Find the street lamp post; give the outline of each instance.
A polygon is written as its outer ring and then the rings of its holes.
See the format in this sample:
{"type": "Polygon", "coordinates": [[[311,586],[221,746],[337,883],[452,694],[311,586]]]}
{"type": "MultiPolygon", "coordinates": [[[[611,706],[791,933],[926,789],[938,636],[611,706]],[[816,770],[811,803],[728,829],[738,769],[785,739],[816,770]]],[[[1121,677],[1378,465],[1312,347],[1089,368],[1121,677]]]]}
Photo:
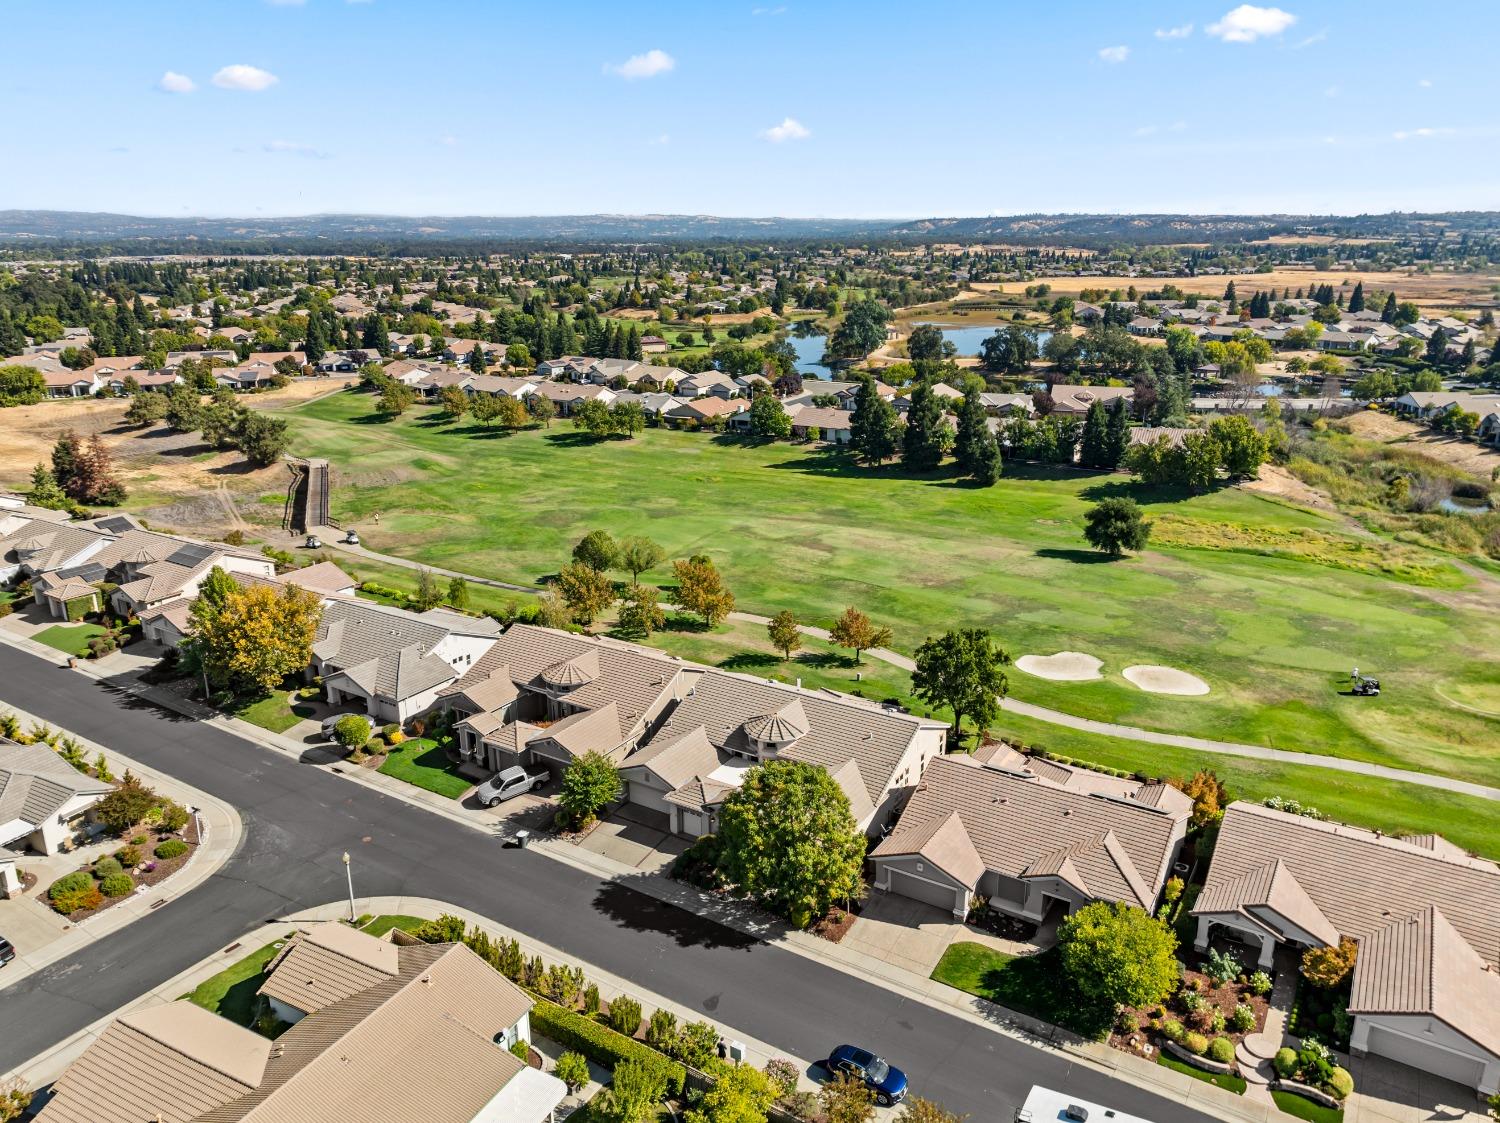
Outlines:
{"type": "Polygon", "coordinates": [[[352,924],[356,919],[354,896],[352,881],[351,859],[349,854],[346,850],[342,855],[342,861],[346,870],[346,879],[348,887],[349,905],[349,920],[352,924]]]}

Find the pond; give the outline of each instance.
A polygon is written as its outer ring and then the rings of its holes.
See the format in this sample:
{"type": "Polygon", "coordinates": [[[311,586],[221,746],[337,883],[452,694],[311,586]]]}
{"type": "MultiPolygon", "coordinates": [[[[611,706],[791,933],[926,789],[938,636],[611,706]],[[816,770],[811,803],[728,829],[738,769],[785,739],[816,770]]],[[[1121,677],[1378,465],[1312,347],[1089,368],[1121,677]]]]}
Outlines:
{"type": "Polygon", "coordinates": [[[1489,503],[1483,500],[1461,498],[1457,497],[1445,497],[1436,504],[1438,509],[1448,513],[1467,515],[1480,515],[1487,514],[1491,509],[1489,503]]]}
{"type": "Polygon", "coordinates": [[[829,369],[821,361],[827,345],[827,334],[822,332],[800,334],[794,330],[788,334],[787,341],[796,353],[796,370],[806,377],[829,377],[829,369]]]}
{"type": "MultiPolygon", "coordinates": [[[[942,330],[945,341],[953,343],[957,349],[957,355],[961,357],[975,357],[980,354],[983,341],[1010,325],[998,324],[979,326],[963,326],[941,323],[932,323],[942,330]]],[[[1038,349],[1045,345],[1052,333],[1047,331],[1035,331],[1038,349]]]]}

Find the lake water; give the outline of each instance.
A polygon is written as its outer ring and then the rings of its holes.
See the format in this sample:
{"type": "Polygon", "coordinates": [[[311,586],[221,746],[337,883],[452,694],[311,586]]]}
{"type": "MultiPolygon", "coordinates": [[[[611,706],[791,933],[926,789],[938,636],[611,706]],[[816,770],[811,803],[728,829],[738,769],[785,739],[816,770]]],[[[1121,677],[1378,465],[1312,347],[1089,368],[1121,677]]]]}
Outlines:
{"type": "Polygon", "coordinates": [[[1448,513],[1467,515],[1482,515],[1488,513],[1490,509],[1490,505],[1482,500],[1457,499],[1450,497],[1446,497],[1437,503],[1437,508],[1448,513]]]}
{"type": "MultiPolygon", "coordinates": [[[[827,346],[827,336],[823,333],[801,335],[794,332],[788,334],[788,341],[797,355],[796,369],[806,377],[830,377],[830,369],[820,362],[827,346]]],[[[1001,329],[1006,325],[958,326],[947,324],[937,324],[942,330],[945,340],[953,343],[957,349],[957,356],[972,357],[979,355],[984,340],[1001,329]]],[[[1036,334],[1038,347],[1044,346],[1052,333],[1039,330],[1036,334]]]]}
{"type": "MultiPolygon", "coordinates": [[[[980,354],[983,341],[1003,329],[1006,325],[962,326],[940,323],[935,323],[942,331],[945,341],[953,343],[957,349],[957,355],[961,357],[975,357],[980,354]]],[[[1039,349],[1046,344],[1052,333],[1038,330],[1035,334],[1039,349]]]]}

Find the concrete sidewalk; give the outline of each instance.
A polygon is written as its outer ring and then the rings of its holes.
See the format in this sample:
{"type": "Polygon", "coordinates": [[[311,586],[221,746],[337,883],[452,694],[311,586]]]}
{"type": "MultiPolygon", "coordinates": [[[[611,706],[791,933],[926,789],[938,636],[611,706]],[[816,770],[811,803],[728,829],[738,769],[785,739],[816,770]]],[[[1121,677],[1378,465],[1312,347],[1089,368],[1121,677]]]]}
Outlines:
{"type": "MultiPolygon", "coordinates": [[[[41,883],[24,897],[0,901],[0,928],[16,945],[18,957],[0,972],[1,990],[103,938],[175,898],[185,895],[212,876],[239,847],[243,833],[242,819],[233,807],[172,777],[130,759],[99,743],[77,737],[91,759],[102,751],[116,776],[130,771],[149,786],[197,813],[201,844],[182,868],[156,885],[136,892],[128,899],[74,925],[51,910],[40,896],[47,888],[41,883]]],[[[0,703],[0,709],[12,712],[29,726],[41,720],[8,703],[0,703]]]]}

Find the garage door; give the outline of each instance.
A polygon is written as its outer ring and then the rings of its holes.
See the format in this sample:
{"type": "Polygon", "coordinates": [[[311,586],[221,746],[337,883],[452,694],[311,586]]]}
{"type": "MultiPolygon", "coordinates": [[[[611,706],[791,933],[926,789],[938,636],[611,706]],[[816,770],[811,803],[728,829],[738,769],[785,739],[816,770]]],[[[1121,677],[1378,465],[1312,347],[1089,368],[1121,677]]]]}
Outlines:
{"type": "Polygon", "coordinates": [[[897,870],[890,870],[890,891],[895,893],[930,904],[951,912],[955,909],[958,899],[958,892],[955,888],[938,884],[897,870]]]}
{"type": "Polygon", "coordinates": [[[1471,1088],[1477,1088],[1483,1072],[1484,1062],[1439,1046],[1396,1033],[1382,1026],[1372,1025],[1368,1042],[1368,1051],[1434,1075],[1457,1082],[1471,1088]]]}
{"type": "Polygon", "coordinates": [[[628,785],[628,801],[640,807],[666,814],[670,813],[670,806],[665,801],[665,793],[644,784],[632,781],[628,785]]]}

